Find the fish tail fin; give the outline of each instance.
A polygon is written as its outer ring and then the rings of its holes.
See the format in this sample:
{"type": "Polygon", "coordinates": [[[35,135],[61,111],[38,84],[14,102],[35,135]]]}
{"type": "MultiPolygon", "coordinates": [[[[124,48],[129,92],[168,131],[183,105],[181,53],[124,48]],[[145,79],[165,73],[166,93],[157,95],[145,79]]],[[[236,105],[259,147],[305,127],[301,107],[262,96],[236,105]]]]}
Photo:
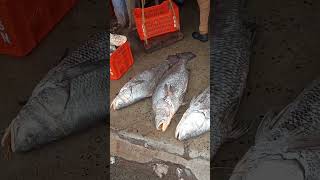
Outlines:
{"type": "Polygon", "coordinates": [[[269,111],[265,114],[258,127],[256,133],[255,141],[259,141],[259,139],[263,138],[271,129],[275,122],[275,119],[276,115],[275,111],[271,110],[269,111]]]}
{"type": "Polygon", "coordinates": [[[194,53],[190,52],[181,52],[183,53],[178,53],[174,55],[169,55],[166,60],[171,66],[177,63],[182,60],[187,62],[195,58],[197,56],[194,53]]]}

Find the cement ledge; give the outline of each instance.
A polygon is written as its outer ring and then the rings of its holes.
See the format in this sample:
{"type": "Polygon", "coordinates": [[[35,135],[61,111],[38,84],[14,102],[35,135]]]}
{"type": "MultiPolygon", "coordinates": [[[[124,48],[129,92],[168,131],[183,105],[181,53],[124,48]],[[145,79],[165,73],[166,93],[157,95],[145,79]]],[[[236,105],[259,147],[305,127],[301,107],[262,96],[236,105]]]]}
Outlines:
{"type": "Polygon", "coordinates": [[[161,142],[160,145],[155,145],[156,143],[136,134],[132,134],[121,131],[117,131],[111,130],[110,138],[111,142],[111,147],[110,151],[112,156],[117,156],[125,159],[131,161],[142,163],[148,163],[154,160],[159,160],[173,163],[181,165],[191,170],[198,180],[210,180],[210,161],[206,159],[199,157],[195,158],[185,157],[185,150],[182,154],[181,148],[173,147],[169,147],[172,145],[161,142]]]}

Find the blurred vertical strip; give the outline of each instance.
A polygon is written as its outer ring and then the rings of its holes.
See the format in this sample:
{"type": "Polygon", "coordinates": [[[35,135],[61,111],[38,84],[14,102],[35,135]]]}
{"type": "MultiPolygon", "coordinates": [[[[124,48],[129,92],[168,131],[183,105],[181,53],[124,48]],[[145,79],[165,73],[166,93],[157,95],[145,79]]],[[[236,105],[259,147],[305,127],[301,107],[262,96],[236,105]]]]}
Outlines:
{"type": "Polygon", "coordinates": [[[117,18],[118,23],[123,27],[126,25],[127,21],[127,16],[128,18],[126,4],[124,0],[112,0],[113,9],[115,14],[117,18]]]}

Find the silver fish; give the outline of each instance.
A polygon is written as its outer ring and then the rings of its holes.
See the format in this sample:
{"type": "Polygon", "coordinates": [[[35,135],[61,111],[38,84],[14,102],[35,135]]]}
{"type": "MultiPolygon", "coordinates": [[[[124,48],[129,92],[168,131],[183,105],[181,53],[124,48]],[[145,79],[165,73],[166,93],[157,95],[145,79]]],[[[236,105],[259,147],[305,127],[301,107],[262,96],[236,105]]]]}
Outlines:
{"type": "Polygon", "coordinates": [[[211,37],[210,59],[211,59],[210,67],[213,71],[211,73],[212,77],[210,82],[211,101],[210,134],[211,140],[210,147],[212,159],[221,145],[225,141],[237,138],[243,134],[249,126],[244,122],[237,122],[235,118],[234,118],[237,113],[243,93],[246,85],[247,75],[249,71],[250,57],[254,34],[250,27],[246,25],[244,20],[241,17],[241,2],[237,0],[223,0],[220,4],[219,10],[215,16],[213,30],[211,37]]]}
{"type": "Polygon", "coordinates": [[[111,104],[111,108],[115,109],[113,110],[118,110],[122,108],[126,107],[139,101],[145,98],[151,97],[157,85],[166,71],[168,70],[170,66],[170,62],[168,61],[166,62],[161,64],[157,66],[147,70],[139,74],[134,77],[122,87],[120,91],[111,104]]]}
{"type": "Polygon", "coordinates": [[[161,81],[157,87],[152,98],[152,104],[153,110],[155,114],[155,124],[157,129],[160,130],[165,131],[169,125],[173,116],[177,111],[183,102],[184,96],[186,92],[188,84],[189,74],[188,70],[186,68],[186,62],[196,57],[192,52],[186,52],[184,53],[177,53],[179,54],[169,56],[168,59],[179,59],[179,61],[166,73],[161,81]]]}
{"type": "Polygon", "coordinates": [[[208,87],[197,97],[193,99],[192,100],[189,107],[183,115],[181,119],[176,128],[175,135],[175,137],[179,140],[184,140],[198,136],[207,132],[210,131],[210,87],[208,87]]]}
{"type": "MultiPolygon", "coordinates": [[[[266,165],[267,163],[279,166],[284,164],[287,166],[293,166],[290,170],[283,169],[280,173],[296,172],[298,175],[302,173],[305,180],[320,180],[320,78],[311,83],[309,87],[305,88],[301,94],[278,114],[272,113],[271,112],[267,114],[261,123],[257,131],[255,143],[238,164],[235,169],[231,179],[235,180],[239,179],[243,179],[257,176],[256,171],[269,170],[270,174],[275,174],[276,169],[269,169],[266,165]]],[[[283,175],[279,173],[277,176],[283,175]]]]}

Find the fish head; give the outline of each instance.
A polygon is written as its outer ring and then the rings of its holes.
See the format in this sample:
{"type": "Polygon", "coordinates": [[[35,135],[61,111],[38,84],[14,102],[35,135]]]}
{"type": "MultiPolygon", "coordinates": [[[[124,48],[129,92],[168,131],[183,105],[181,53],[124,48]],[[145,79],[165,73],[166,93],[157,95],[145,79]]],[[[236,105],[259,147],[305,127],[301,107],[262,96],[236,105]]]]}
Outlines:
{"type": "Polygon", "coordinates": [[[171,115],[169,110],[161,108],[162,109],[157,109],[155,115],[156,113],[155,119],[155,123],[157,130],[161,130],[162,132],[166,131],[166,130],[168,127],[171,121],[171,119],[173,115],[171,115]]]}
{"type": "Polygon", "coordinates": [[[183,116],[176,128],[175,134],[175,138],[176,138],[181,141],[182,140],[186,140],[200,135],[204,133],[205,132],[209,131],[210,127],[210,123],[208,118],[202,112],[198,111],[186,111],[183,116]]]}
{"type": "Polygon", "coordinates": [[[114,110],[118,110],[122,108],[127,106],[128,102],[124,99],[126,98],[122,98],[118,95],[113,101],[111,104],[111,108],[114,110]]]}

